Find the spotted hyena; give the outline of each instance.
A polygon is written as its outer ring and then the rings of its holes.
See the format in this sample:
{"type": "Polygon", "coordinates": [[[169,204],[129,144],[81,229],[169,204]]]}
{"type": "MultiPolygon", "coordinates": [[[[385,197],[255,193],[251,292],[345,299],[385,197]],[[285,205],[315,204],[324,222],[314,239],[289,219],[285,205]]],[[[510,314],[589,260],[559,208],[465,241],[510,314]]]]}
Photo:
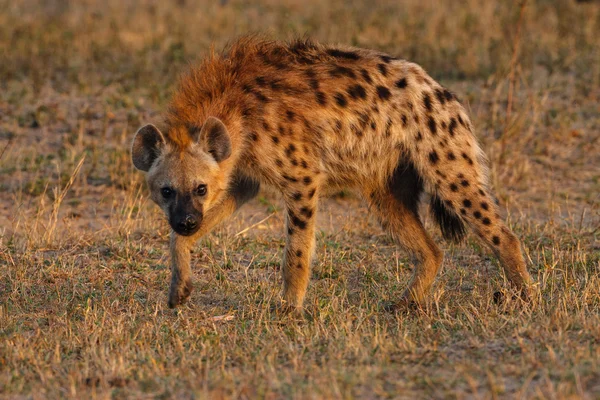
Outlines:
{"type": "Polygon", "coordinates": [[[445,238],[457,241],[463,238],[467,224],[498,256],[509,280],[525,294],[531,281],[521,253],[519,241],[502,221],[488,184],[486,161],[474,135],[469,117],[453,93],[436,82],[418,65],[377,51],[338,46],[332,47],[305,40],[283,43],[250,37],[238,40],[221,54],[214,54],[183,76],[168,108],[165,134],[152,125],[143,126],[136,135],[131,149],[134,167],[146,172],[152,199],[165,211],[172,229],[171,243],[172,279],[168,304],[173,307],[184,302],[191,292],[190,250],[196,241],[258,192],[259,184],[271,185],[281,192],[287,213],[286,224],[287,239],[283,261],[284,301],[289,307],[301,307],[307,287],[315,240],[314,236],[318,199],[331,189],[350,188],[361,194],[386,231],[415,256],[416,262],[411,280],[401,298],[402,302],[419,302],[424,299],[442,263],[442,253],[423,226],[418,210],[423,191],[429,193],[431,211],[445,238]]]}

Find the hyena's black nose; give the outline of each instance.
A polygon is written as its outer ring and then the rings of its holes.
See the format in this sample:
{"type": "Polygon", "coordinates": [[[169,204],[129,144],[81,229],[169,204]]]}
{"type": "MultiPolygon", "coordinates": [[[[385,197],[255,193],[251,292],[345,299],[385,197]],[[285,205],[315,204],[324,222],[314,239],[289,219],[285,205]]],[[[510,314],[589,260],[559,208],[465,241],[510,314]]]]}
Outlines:
{"type": "Polygon", "coordinates": [[[187,214],[179,223],[179,228],[183,231],[193,231],[198,226],[198,222],[196,217],[190,214],[187,214]]]}

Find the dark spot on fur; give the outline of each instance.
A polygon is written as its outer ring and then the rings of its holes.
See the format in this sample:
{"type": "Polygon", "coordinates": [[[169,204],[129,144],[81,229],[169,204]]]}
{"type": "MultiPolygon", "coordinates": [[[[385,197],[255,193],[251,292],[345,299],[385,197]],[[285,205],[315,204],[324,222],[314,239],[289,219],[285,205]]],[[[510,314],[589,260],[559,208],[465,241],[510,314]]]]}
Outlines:
{"type": "Polygon", "coordinates": [[[397,80],[395,84],[397,88],[401,89],[405,89],[407,86],[407,79],[405,78],[401,78],[403,79],[397,80]]]}
{"type": "Polygon", "coordinates": [[[285,180],[292,182],[298,182],[298,179],[294,177],[290,176],[286,174],[284,174],[283,177],[285,180]]]}
{"type": "Polygon", "coordinates": [[[416,140],[419,141],[421,141],[423,138],[421,131],[418,131],[416,136],[416,140]]]}
{"type": "Polygon", "coordinates": [[[462,179],[461,184],[464,187],[468,187],[469,185],[469,184],[468,180],[463,180],[462,179]]]}
{"type": "Polygon", "coordinates": [[[482,209],[486,210],[487,212],[488,208],[489,208],[487,203],[486,202],[482,202],[481,205],[482,209]]]}
{"type": "Polygon", "coordinates": [[[407,116],[404,114],[402,114],[401,118],[403,126],[404,127],[408,126],[407,125],[407,116]]]}
{"type": "Polygon", "coordinates": [[[423,103],[425,108],[427,112],[431,112],[432,110],[432,104],[431,97],[429,93],[424,93],[423,98],[423,103]]]}
{"type": "Polygon", "coordinates": [[[317,101],[320,105],[325,106],[327,102],[326,95],[322,91],[318,91],[315,93],[317,101]]]}
{"type": "Polygon", "coordinates": [[[249,135],[251,140],[255,142],[258,141],[258,136],[256,132],[253,131],[249,133],[251,134],[249,135]]]}
{"type": "Polygon", "coordinates": [[[376,91],[377,89],[377,93],[380,99],[384,100],[388,100],[391,95],[391,94],[388,88],[384,86],[377,86],[376,91]]]}
{"type": "Polygon", "coordinates": [[[492,239],[493,244],[497,246],[500,245],[500,238],[497,236],[493,236],[492,239]]]}
{"type": "Polygon", "coordinates": [[[334,97],[336,101],[337,104],[342,107],[346,107],[347,105],[347,101],[344,95],[340,93],[336,93],[334,97]]]}
{"type": "Polygon", "coordinates": [[[464,209],[460,209],[460,211],[462,215],[466,215],[466,210],[464,209]]]}
{"type": "Polygon", "coordinates": [[[449,101],[455,98],[455,97],[449,90],[445,89],[444,88],[443,94],[446,100],[449,101]]]}
{"type": "Polygon", "coordinates": [[[363,132],[360,128],[360,127],[354,124],[353,123],[350,127],[352,131],[357,137],[361,137],[363,136],[363,132]]]}
{"type": "Polygon", "coordinates": [[[440,104],[444,105],[444,104],[446,100],[442,91],[438,88],[436,89],[435,90],[435,94],[437,98],[440,103],[440,104]]]}
{"type": "Polygon", "coordinates": [[[302,196],[303,195],[299,192],[296,192],[292,194],[292,198],[294,201],[298,201],[301,200],[302,196]]]}
{"type": "Polygon", "coordinates": [[[301,250],[297,250],[296,253],[296,257],[298,257],[298,258],[302,256],[302,252],[301,250]]]}
{"type": "Polygon", "coordinates": [[[466,208],[470,208],[472,204],[470,200],[468,199],[464,199],[463,202],[464,207],[466,208]]]}
{"type": "Polygon", "coordinates": [[[281,141],[280,140],[277,136],[272,135],[274,136],[271,136],[272,141],[276,144],[277,144],[281,141]]]}
{"type": "Polygon", "coordinates": [[[335,128],[334,129],[336,133],[341,134],[342,128],[342,122],[340,120],[336,120],[335,124],[335,128]]]}
{"type": "Polygon", "coordinates": [[[295,113],[293,111],[289,110],[287,111],[286,112],[286,116],[289,121],[294,121],[295,117],[295,113]]]}
{"type": "Polygon", "coordinates": [[[283,166],[283,164],[282,160],[278,159],[276,161],[276,165],[280,168],[284,167],[283,166]]]}
{"type": "Polygon", "coordinates": [[[450,136],[454,136],[455,130],[457,126],[457,122],[455,118],[453,116],[450,121],[450,123],[448,129],[450,136]]]}
{"type": "Polygon", "coordinates": [[[342,66],[334,66],[329,72],[332,77],[337,77],[346,76],[352,78],[356,78],[356,75],[352,69],[342,66]]]}
{"type": "Polygon", "coordinates": [[[369,115],[366,113],[359,113],[358,116],[361,128],[364,129],[368,124],[370,120],[369,115]]]}
{"type": "Polygon", "coordinates": [[[453,152],[452,153],[451,151],[447,153],[447,156],[449,160],[455,160],[456,158],[453,152]]]}
{"type": "Polygon", "coordinates": [[[485,195],[485,192],[481,189],[479,189],[479,194],[483,196],[485,195]]]}
{"type": "Polygon", "coordinates": [[[270,102],[269,101],[269,100],[265,95],[260,92],[256,91],[253,91],[252,94],[260,101],[264,103],[270,102]]]}
{"type": "Polygon", "coordinates": [[[370,126],[372,130],[376,130],[376,125],[375,121],[372,121],[370,125],[370,126]]]}
{"type": "Polygon", "coordinates": [[[437,131],[437,128],[435,119],[431,116],[429,116],[428,119],[428,125],[430,132],[431,130],[432,135],[436,135],[437,131]]]}
{"type": "Polygon", "coordinates": [[[490,225],[491,223],[490,219],[488,217],[484,217],[482,221],[484,225],[490,225]]]}
{"type": "Polygon", "coordinates": [[[477,211],[475,211],[474,214],[473,214],[476,219],[480,219],[482,215],[481,212],[477,211]]]}
{"type": "Polygon", "coordinates": [[[357,84],[348,88],[347,93],[354,99],[365,99],[366,97],[366,91],[362,85],[357,84]]]}
{"type": "Polygon", "coordinates": [[[429,153],[429,159],[432,164],[436,164],[438,161],[439,160],[437,152],[433,151],[429,153]]]}
{"type": "Polygon", "coordinates": [[[361,68],[361,74],[366,83],[370,83],[368,84],[372,83],[372,79],[369,74],[368,71],[363,68],[362,70],[361,68]]]}
{"type": "Polygon", "coordinates": [[[308,198],[311,199],[313,198],[316,192],[316,189],[314,188],[312,189],[308,192],[308,198]]]}
{"type": "Polygon", "coordinates": [[[377,66],[381,74],[385,77],[387,76],[387,68],[385,64],[379,63],[377,66]]]}
{"type": "Polygon", "coordinates": [[[390,61],[397,59],[394,57],[392,57],[388,55],[381,55],[379,56],[382,61],[387,64],[388,63],[392,62],[390,61]]]}
{"type": "Polygon", "coordinates": [[[295,148],[294,144],[291,144],[286,148],[285,153],[287,157],[290,157],[296,150],[296,146],[295,148]]]}
{"type": "Polygon", "coordinates": [[[314,212],[311,208],[307,207],[303,207],[300,209],[300,213],[305,216],[305,217],[310,218],[312,217],[314,212]]]}
{"type": "Polygon", "coordinates": [[[255,80],[258,86],[264,87],[266,85],[266,81],[264,77],[260,76],[255,79],[255,80]]]}
{"type": "Polygon", "coordinates": [[[463,152],[462,155],[463,158],[471,165],[473,165],[473,161],[472,160],[467,154],[463,152]]]}
{"type": "Polygon", "coordinates": [[[386,123],[385,134],[386,137],[390,137],[391,133],[392,122],[391,119],[388,119],[386,123]]]}
{"type": "Polygon", "coordinates": [[[307,176],[306,175],[303,179],[304,184],[307,185],[308,185],[312,183],[312,181],[311,177],[307,176]]]}
{"type": "Polygon", "coordinates": [[[301,219],[294,214],[290,212],[290,219],[293,225],[297,227],[302,230],[304,230],[306,227],[306,222],[301,219]]]}
{"type": "Polygon", "coordinates": [[[458,186],[456,184],[452,183],[450,186],[451,191],[453,192],[457,192],[458,190],[458,186]]]}
{"type": "Polygon", "coordinates": [[[346,59],[353,60],[359,60],[360,56],[355,52],[351,51],[345,51],[337,49],[329,49],[325,52],[328,54],[333,57],[346,59]]]}

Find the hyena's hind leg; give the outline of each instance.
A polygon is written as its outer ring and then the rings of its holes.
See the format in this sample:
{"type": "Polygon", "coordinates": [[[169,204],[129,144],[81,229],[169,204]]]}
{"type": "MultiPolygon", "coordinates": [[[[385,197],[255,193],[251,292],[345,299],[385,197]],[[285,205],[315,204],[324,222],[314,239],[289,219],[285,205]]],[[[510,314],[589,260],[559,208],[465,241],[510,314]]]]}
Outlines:
{"type": "Polygon", "coordinates": [[[456,156],[451,150],[443,155],[438,153],[433,150],[429,159],[435,167],[423,170],[423,174],[429,182],[434,182],[436,195],[451,212],[459,215],[487,246],[491,248],[499,259],[509,281],[526,297],[529,287],[532,282],[522,255],[520,242],[500,218],[499,210],[487,185],[487,177],[484,171],[483,160],[478,160],[477,152],[473,151],[472,155],[465,152],[456,156]],[[443,161],[442,157],[448,158],[443,161]]]}
{"type": "Polygon", "coordinates": [[[386,187],[373,189],[370,193],[365,193],[369,203],[371,211],[376,215],[382,226],[400,245],[408,250],[416,258],[412,276],[408,286],[401,297],[401,303],[421,303],[426,297],[440,268],[443,258],[442,252],[426,231],[419,217],[418,210],[419,197],[422,191],[422,182],[411,164],[401,162],[386,187]]]}
{"type": "Polygon", "coordinates": [[[458,205],[460,213],[480,238],[495,254],[499,259],[502,267],[508,279],[524,297],[528,296],[532,281],[522,254],[521,243],[500,217],[499,210],[489,191],[483,187],[477,189],[477,194],[473,193],[471,199],[462,199],[458,205]]]}

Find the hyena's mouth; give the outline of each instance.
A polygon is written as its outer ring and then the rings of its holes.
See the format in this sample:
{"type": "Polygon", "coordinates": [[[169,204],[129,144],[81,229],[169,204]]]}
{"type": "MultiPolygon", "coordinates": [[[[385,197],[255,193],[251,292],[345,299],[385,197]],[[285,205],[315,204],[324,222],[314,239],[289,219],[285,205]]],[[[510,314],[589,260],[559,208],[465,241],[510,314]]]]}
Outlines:
{"type": "Polygon", "coordinates": [[[194,234],[199,230],[199,226],[195,228],[191,229],[187,229],[175,228],[172,224],[171,226],[175,232],[179,235],[184,236],[190,236],[194,234]]]}
{"type": "Polygon", "coordinates": [[[190,236],[196,233],[200,228],[201,223],[202,219],[190,216],[186,216],[188,217],[176,220],[170,220],[169,223],[172,229],[178,234],[182,236],[190,236]]]}

